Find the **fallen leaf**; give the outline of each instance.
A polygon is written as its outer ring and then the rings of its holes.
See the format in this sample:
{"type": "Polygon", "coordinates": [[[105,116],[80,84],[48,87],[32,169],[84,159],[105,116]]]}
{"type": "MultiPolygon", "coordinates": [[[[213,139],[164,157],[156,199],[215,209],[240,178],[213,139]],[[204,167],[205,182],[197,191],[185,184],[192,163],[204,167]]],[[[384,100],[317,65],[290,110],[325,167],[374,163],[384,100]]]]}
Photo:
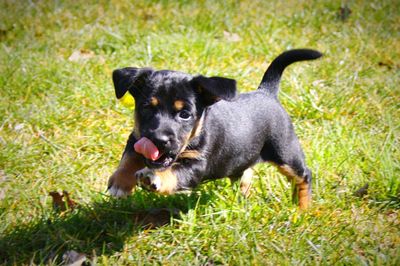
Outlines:
{"type": "Polygon", "coordinates": [[[0,200],[3,200],[6,196],[6,190],[4,189],[0,189],[0,200]]]}
{"type": "Polygon", "coordinates": [[[86,260],[86,255],[82,253],[79,253],[73,250],[72,250],[64,253],[62,257],[63,258],[63,262],[65,265],[72,266],[79,266],[83,264],[86,260]]]}
{"type": "Polygon", "coordinates": [[[363,197],[368,194],[368,192],[369,184],[367,183],[362,187],[358,189],[358,190],[353,193],[354,196],[362,198],[363,197]]]}
{"type": "Polygon", "coordinates": [[[343,6],[339,8],[339,12],[338,17],[339,15],[340,20],[345,21],[347,20],[352,12],[352,10],[346,5],[344,6],[343,6]]]}
{"type": "Polygon", "coordinates": [[[24,128],[24,124],[22,123],[20,123],[16,125],[15,124],[14,129],[16,131],[20,131],[24,128]]]}
{"type": "Polygon", "coordinates": [[[10,30],[8,30],[1,28],[0,29],[0,40],[6,39],[7,35],[9,31],[10,30]]]}
{"type": "Polygon", "coordinates": [[[53,208],[56,210],[64,211],[68,208],[69,209],[74,209],[77,205],[77,203],[71,199],[68,192],[67,191],[63,191],[63,193],[61,194],[55,191],[49,193],[53,200],[53,208]]]}
{"type": "MultiPolygon", "coordinates": [[[[0,188],[0,200],[3,200],[6,196],[7,186],[5,185],[1,187],[0,188]]],[[[4,171],[2,170],[0,170],[0,185],[1,185],[7,181],[7,177],[4,171]]]]}
{"type": "Polygon", "coordinates": [[[76,207],[77,203],[73,200],[70,197],[69,193],[67,191],[63,191],[63,194],[66,200],[67,206],[72,209],[76,207]]]}
{"type": "Polygon", "coordinates": [[[213,259],[207,259],[207,261],[202,265],[207,266],[212,266],[216,265],[213,259]]]}
{"type": "Polygon", "coordinates": [[[399,69],[400,67],[400,65],[396,64],[393,61],[389,60],[385,60],[387,61],[382,61],[378,62],[378,66],[385,67],[390,70],[394,68],[399,69]]]}
{"type": "Polygon", "coordinates": [[[57,210],[61,210],[64,211],[66,209],[65,204],[63,200],[63,195],[53,191],[48,194],[52,197],[53,201],[53,208],[57,210]]]}
{"type": "Polygon", "coordinates": [[[95,55],[95,53],[93,51],[85,49],[81,49],[73,52],[68,59],[68,60],[73,62],[84,61],[94,57],[95,55]]]}
{"type": "Polygon", "coordinates": [[[238,42],[242,40],[240,36],[236,33],[231,33],[227,31],[224,31],[223,34],[225,39],[231,42],[238,42]]]}
{"type": "Polygon", "coordinates": [[[7,179],[7,177],[4,171],[5,170],[0,170],[0,184],[6,181],[7,179]]]}

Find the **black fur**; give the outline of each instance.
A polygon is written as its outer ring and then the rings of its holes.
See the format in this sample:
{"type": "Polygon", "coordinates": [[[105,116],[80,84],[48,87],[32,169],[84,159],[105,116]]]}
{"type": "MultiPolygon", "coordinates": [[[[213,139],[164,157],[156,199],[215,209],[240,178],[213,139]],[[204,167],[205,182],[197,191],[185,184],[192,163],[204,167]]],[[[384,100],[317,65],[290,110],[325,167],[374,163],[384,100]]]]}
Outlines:
{"type": "Polygon", "coordinates": [[[287,66],[294,62],[315,59],[323,55],[315,50],[302,49],[284,52],[273,61],[264,75],[257,91],[236,95],[236,84],[234,80],[218,77],[193,76],[175,71],[155,71],[151,69],[126,68],[113,71],[113,79],[117,98],[122,97],[127,90],[134,96],[136,103],[135,116],[137,125],[136,129],[131,135],[125,152],[133,152],[133,145],[140,137],[146,137],[153,141],[158,148],[164,155],[155,162],[144,158],[147,167],[155,169],[172,168],[178,180],[176,191],[193,188],[204,180],[226,177],[239,178],[246,169],[260,162],[271,162],[278,166],[288,165],[298,176],[304,178],[307,182],[311,182],[311,171],[306,167],[303,153],[289,117],[278,100],[277,96],[281,74],[287,66]],[[178,111],[173,108],[175,100],[185,101],[184,109],[178,111]],[[158,103],[155,107],[149,103],[152,97],[158,98],[158,103]],[[183,156],[188,151],[194,151],[197,156],[183,156]]]}

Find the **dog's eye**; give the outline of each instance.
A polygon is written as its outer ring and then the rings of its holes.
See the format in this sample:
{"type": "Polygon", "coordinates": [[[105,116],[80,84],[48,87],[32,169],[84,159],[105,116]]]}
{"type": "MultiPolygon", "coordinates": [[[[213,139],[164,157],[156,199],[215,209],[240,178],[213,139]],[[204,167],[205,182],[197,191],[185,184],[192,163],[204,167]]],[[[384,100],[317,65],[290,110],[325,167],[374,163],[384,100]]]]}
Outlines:
{"type": "Polygon", "coordinates": [[[179,118],[183,120],[187,120],[191,118],[191,114],[190,112],[186,110],[183,110],[179,112],[179,118]]]}

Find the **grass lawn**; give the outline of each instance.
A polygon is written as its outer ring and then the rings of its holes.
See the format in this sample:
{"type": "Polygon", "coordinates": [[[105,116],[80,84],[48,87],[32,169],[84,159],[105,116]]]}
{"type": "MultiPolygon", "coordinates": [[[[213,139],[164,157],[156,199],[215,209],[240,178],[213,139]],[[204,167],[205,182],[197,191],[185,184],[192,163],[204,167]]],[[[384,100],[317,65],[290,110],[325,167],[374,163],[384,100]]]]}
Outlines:
{"type": "Polygon", "coordinates": [[[0,0],[0,264],[15,265],[38,264],[60,265],[67,251],[74,251],[86,257],[86,262],[101,265],[303,265],[400,265],[400,4],[397,0],[356,1],[143,1],[82,1],[22,1],[0,0]],[[240,92],[254,90],[271,60],[285,49],[306,47],[317,49],[325,54],[320,60],[292,65],[284,73],[279,98],[292,118],[314,176],[313,207],[302,213],[291,203],[289,183],[272,166],[258,164],[251,198],[242,198],[238,188],[225,179],[201,185],[193,194],[165,197],[139,190],[124,200],[114,200],[106,194],[107,180],[118,164],[127,137],[134,125],[132,111],[116,101],[111,79],[112,69],[126,66],[150,66],[157,69],[172,69],[197,74],[224,76],[237,79],[240,92]],[[78,205],[65,211],[55,209],[50,191],[67,192],[78,205]],[[342,3],[347,3],[347,8],[340,10],[342,3]],[[357,191],[368,184],[368,189],[357,191]]]}

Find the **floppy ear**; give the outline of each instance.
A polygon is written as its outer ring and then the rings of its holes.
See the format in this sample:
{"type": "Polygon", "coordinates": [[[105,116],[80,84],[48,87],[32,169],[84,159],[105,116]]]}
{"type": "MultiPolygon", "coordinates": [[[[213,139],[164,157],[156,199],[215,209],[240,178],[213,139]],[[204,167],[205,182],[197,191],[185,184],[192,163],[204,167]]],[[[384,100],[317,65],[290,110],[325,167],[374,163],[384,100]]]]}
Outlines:
{"type": "Polygon", "coordinates": [[[233,99],[236,95],[236,81],[232,79],[220,77],[205,77],[200,75],[195,77],[191,81],[196,91],[200,96],[202,100],[205,105],[210,105],[222,99],[225,100],[229,100],[233,99]]]}
{"type": "Polygon", "coordinates": [[[124,96],[124,95],[128,90],[133,97],[136,97],[138,92],[144,84],[146,79],[153,71],[151,68],[143,68],[125,67],[127,68],[118,69],[114,70],[112,76],[115,89],[115,93],[117,98],[119,99],[124,96]]]}

